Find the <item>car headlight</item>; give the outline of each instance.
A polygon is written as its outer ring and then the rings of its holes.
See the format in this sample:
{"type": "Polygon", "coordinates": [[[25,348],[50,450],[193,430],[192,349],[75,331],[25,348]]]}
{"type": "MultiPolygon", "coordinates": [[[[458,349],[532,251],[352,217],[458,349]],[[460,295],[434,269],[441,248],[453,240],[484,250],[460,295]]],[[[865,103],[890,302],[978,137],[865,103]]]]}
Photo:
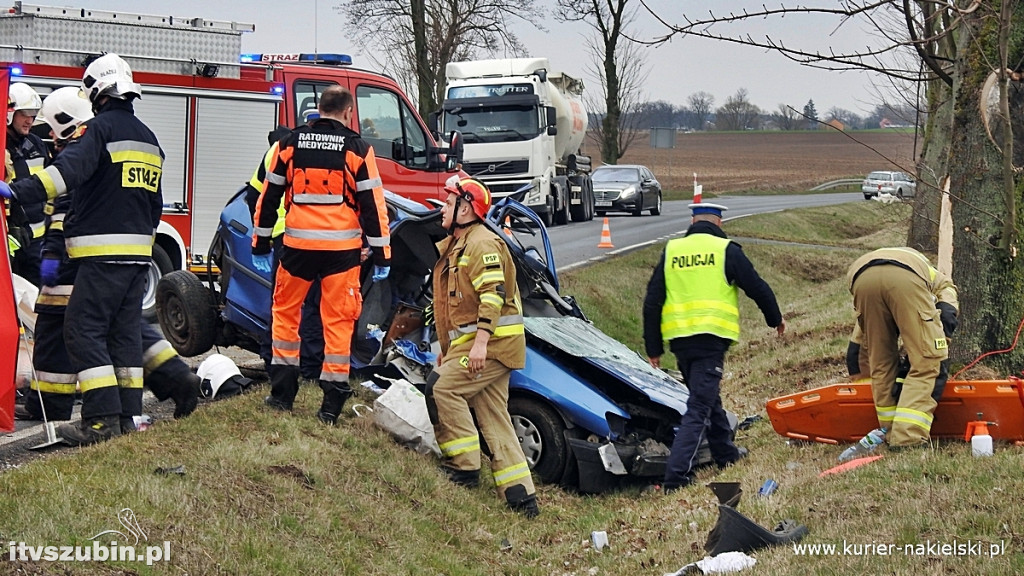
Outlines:
{"type": "Polygon", "coordinates": [[[636,192],[636,186],[629,186],[623,190],[620,194],[620,198],[628,198],[633,196],[636,192]]]}

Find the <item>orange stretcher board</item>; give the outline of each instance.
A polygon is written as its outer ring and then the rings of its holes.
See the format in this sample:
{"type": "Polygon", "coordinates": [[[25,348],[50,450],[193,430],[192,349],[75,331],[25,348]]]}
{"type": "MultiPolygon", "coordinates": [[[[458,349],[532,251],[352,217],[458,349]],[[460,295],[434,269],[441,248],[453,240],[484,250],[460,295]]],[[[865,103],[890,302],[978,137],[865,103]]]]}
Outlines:
{"type": "MultiPolygon", "coordinates": [[[[831,385],[772,399],[766,403],[766,410],[776,433],[789,438],[833,444],[857,441],[878,425],[869,382],[857,382],[831,385]]],[[[937,406],[931,432],[932,438],[956,438],[963,439],[968,422],[980,419],[998,424],[988,428],[992,438],[1013,441],[1024,440],[1024,381],[1018,379],[981,381],[949,381],[937,406]]]]}

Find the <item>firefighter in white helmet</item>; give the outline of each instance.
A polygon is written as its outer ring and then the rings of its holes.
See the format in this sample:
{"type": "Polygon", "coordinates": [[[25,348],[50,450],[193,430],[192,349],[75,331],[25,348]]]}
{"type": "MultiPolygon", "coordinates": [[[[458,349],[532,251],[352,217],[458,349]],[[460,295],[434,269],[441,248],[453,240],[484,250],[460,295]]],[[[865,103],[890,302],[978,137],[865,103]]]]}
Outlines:
{"type": "MultiPolygon", "coordinates": [[[[42,140],[31,130],[41,106],[41,97],[30,85],[18,82],[10,85],[9,90],[7,116],[7,134],[5,156],[8,182],[24,179],[42,170],[50,158],[48,150],[42,140]]],[[[13,271],[39,287],[39,254],[45,227],[45,201],[32,202],[21,202],[13,208],[13,215],[9,217],[8,224],[11,231],[8,241],[9,253],[12,257],[13,271]]]]}
{"type": "Polygon", "coordinates": [[[82,421],[79,425],[63,424],[58,431],[67,444],[87,445],[121,435],[120,420],[142,413],[143,353],[140,335],[142,299],[156,230],[162,213],[161,179],[164,154],[153,132],[135,116],[132,101],[142,93],[127,63],[115,54],[107,54],[88,64],[81,84],[96,116],[78,127],[78,134],[52,164],[34,176],[7,187],[0,185],[0,195],[32,202],[55,198],[74,189],[64,231],[68,257],[79,265],[66,313],[76,321],[65,325],[65,343],[83,393],[82,421]]]}
{"type": "MultiPolygon", "coordinates": [[[[34,378],[32,382],[32,393],[28,394],[24,406],[15,407],[15,417],[24,420],[41,420],[44,414],[50,420],[67,420],[71,419],[77,376],[69,358],[63,336],[65,313],[78,269],[77,262],[67,259],[63,229],[64,221],[72,195],[65,194],[56,199],[49,219],[43,245],[41,272],[42,286],[35,305],[37,316],[33,354],[34,378]]],[[[195,375],[156,329],[143,321],[142,330],[144,380],[158,400],[172,399],[175,403],[175,418],[189,415],[197,406],[201,379],[195,375]]],[[[77,87],[63,87],[46,96],[39,114],[49,125],[57,154],[65,148],[78,131],[78,126],[93,117],[91,104],[77,87]]],[[[122,433],[134,430],[134,420],[125,414],[120,421],[122,433]]]]}

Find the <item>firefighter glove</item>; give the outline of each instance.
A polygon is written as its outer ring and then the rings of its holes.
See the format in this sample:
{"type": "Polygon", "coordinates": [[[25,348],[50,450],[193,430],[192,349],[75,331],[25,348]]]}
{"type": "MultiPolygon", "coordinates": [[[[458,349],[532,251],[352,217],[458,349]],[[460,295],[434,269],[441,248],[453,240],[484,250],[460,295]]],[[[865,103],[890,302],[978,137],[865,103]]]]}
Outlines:
{"type": "Polygon", "coordinates": [[[7,182],[0,180],[0,197],[7,199],[11,199],[13,195],[13,190],[7,182]]]}
{"type": "Polygon", "coordinates": [[[374,268],[372,278],[372,282],[378,282],[383,280],[387,278],[389,274],[390,270],[390,266],[385,266],[375,265],[374,268]]]}
{"type": "Polygon", "coordinates": [[[253,254],[252,259],[253,265],[256,270],[265,273],[270,273],[272,264],[272,254],[268,252],[265,254],[253,254]]]}
{"type": "Polygon", "coordinates": [[[61,261],[57,258],[48,257],[44,257],[40,264],[40,278],[43,285],[48,286],[53,286],[57,285],[60,265],[61,261]]]}
{"type": "Polygon", "coordinates": [[[426,306],[423,311],[422,315],[424,326],[433,326],[435,322],[434,313],[434,309],[433,302],[429,302],[426,306]]]}
{"type": "Polygon", "coordinates": [[[945,337],[950,338],[958,326],[957,311],[955,307],[949,303],[940,301],[936,303],[936,307],[940,312],[940,319],[945,337]]]}

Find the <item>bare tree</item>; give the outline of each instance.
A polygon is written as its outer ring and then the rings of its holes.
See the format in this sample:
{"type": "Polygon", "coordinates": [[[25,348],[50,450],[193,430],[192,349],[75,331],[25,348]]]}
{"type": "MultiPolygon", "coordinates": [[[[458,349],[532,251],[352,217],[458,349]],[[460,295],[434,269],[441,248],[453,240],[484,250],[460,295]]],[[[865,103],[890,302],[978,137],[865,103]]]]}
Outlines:
{"type": "Polygon", "coordinates": [[[604,109],[604,115],[597,131],[601,148],[602,161],[613,165],[622,157],[639,132],[632,111],[644,100],[642,93],[647,74],[640,46],[627,38],[626,29],[636,15],[635,3],[628,0],[558,0],[556,18],[563,21],[583,21],[591,26],[595,33],[587,42],[593,56],[591,73],[598,78],[603,102],[599,104],[592,98],[588,99],[588,106],[596,110],[604,109]]]}
{"type": "Polygon", "coordinates": [[[759,128],[761,110],[757,106],[750,102],[747,90],[741,87],[734,95],[729,97],[723,105],[716,110],[716,126],[718,130],[747,130],[759,128]]]}
{"type": "Polygon", "coordinates": [[[703,91],[699,91],[688,96],[687,100],[688,106],[693,113],[695,125],[692,127],[698,130],[704,130],[708,121],[714,105],[714,97],[710,94],[703,91]]]}
{"type": "MultiPolygon", "coordinates": [[[[650,39],[654,44],[677,35],[692,35],[772,50],[804,65],[832,70],[868,70],[894,82],[909,83],[911,89],[901,93],[908,101],[927,103],[925,137],[916,169],[900,167],[919,176],[918,194],[908,244],[928,250],[936,247],[937,228],[940,200],[948,197],[953,225],[951,266],[954,280],[960,288],[961,324],[950,350],[954,360],[967,360],[981,352],[1006,347],[1015,337],[1017,325],[1024,313],[1024,298],[1018,298],[1024,269],[1020,256],[1022,227],[1018,206],[1024,175],[1020,153],[1023,127],[1013,122],[1024,114],[1024,98],[1021,87],[1024,46],[1013,32],[1024,28],[1024,11],[1019,0],[986,3],[979,0],[843,0],[816,6],[781,6],[737,13],[713,13],[674,24],[647,9],[666,26],[666,34],[650,39]],[[722,27],[750,20],[798,18],[802,15],[834,16],[838,27],[855,23],[876,26],[877,38],[863,49],[844,53],[827,47],[828,39],[804,33],[798,41],[814,47],[787,44],[771,37],[731,36],[719,33],[722,27]]],[[[996,367],[1013,371],[1024,357],[1024,351],[1020,349],[992,360],[996,367]]]]}
{"type": "Polygon", "coordinates": [[[781,102],[778,106],[778,111],[772,115],[772,120],[777,124],[778,129],[787,131],[799,129],[804,120],[793,107],[781,102]]]}
{"type": "Polygon", "coordinates": [[[344,0],[333,8],[349,20],[347,36],[361,45],[374,48],[364,52],[374,63],[395,76],[408,92],[417,94],[419,113],[424,116],[437,109],[442,100],[445,81],[444,74],[447,63],[487,55],[521,54],[526,53],[510,25],[513,20],[522,20],[540,28],[541,15],[533,0],[344,0]]]}
{"type": "Polygon", "coordinates": [[[832,107],[827,112],[826,116],[829,120],[834,119],[839,121],[844,124],[847,128],[860,128],[862,124],[862,120],[859,115],[849,110],[837,107],[832,107]]]}

